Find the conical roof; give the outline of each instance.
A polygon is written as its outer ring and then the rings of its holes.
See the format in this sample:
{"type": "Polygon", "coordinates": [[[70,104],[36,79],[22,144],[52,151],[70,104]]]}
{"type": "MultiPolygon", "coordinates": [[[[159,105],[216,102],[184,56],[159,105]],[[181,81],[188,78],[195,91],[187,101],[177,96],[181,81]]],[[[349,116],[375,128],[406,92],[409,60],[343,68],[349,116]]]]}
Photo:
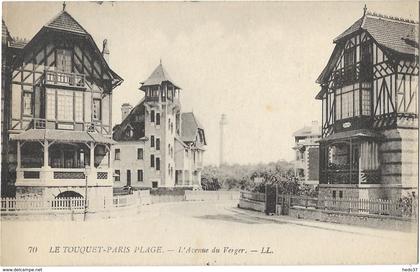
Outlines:
{"type": "Polygon", "coordinates": [[[148,78],[146,81],[142,82],[142,86],[139,88],[142,89],[143,87],[150,86],[160,85],[164,82],[169,82],[173,84],[176,88],[179,88],[170,77],[169,75],[163,66],[161,62],[148,78]]]}

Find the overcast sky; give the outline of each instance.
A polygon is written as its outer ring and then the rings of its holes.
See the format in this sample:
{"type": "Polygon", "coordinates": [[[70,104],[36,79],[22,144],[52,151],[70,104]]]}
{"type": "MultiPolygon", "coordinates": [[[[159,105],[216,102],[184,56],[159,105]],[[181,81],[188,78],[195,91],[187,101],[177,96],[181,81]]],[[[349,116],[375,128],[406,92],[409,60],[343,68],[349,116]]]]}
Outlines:
{"type": "MultiPolygon", "coordinates": [[[[205,157],[206,163],[217,163],[219,148],[219,120],[222,113],[227,115],[228,124],[225,129],[226,159],[227,163],[251,163],[293,159],[293,132],[315,120],[321,120],[321,103],[313,98],[320,89],[315,81],[328,60],[333,48],[333,39],[363,15],[364,2],[214,2],[159,2],[119,2],[99,4],[91,2],[67,2],[66,10],[90,33],[101,49],[103,39],[108,38],[110,51],[110,66],[124,79],[124,83],[113,91],[113,124],[121,122],[120,105],[125,102],[136,104],[143,95],[138,89],[140,82],[146,79],[159,63],[160,58],[173,80],[182,88],[182,108],[184,112],[193,110],[205,128],[208,145],[205,157]]],[[[3,3],[3,17],[12,35],[30,38],[62,9],[62,2],[35,3],[21,2],[3,3]]],[[[368,10],[386,14],[418,20],[417,1],[399,2],[367,2],[368,10]]]]}

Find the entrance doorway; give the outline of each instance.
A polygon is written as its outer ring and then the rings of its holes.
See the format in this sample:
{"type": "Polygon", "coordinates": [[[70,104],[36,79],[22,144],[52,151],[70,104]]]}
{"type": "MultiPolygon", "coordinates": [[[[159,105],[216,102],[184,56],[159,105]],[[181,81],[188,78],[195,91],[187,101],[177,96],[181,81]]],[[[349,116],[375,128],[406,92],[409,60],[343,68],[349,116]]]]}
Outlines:
{"type": "Polygon", "coordinates": [[[127,186],[131,186],[131,170],[127,170],[127,186]]]}

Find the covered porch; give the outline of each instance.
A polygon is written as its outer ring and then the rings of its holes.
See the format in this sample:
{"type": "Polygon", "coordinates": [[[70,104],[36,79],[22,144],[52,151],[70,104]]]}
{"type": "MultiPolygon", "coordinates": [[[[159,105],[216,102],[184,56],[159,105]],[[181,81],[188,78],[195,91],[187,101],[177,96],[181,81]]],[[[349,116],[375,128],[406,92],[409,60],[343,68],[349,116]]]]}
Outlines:
{"type": "Polygon", "coordinates": [[[81,131],[71,131],[43,129],[30,129],[11,138],[16,141],[16,157],[17,161],[16,174],[16,186],[84,186],[87,182],[91,184],[112,184],[112,174],[110,170],[112,167],[111,146],[115,141],[97,133],[81,131]]]}
{"type": "Polygon", "coordinates": [[[365,184],[378,184],[382,181],[380,179],[379,144],[383,136],[373,131],[363,129],[361,130],[350,131],[333,134],[320,140],[320,184],[352,184],[356,185],[365,184]]]}

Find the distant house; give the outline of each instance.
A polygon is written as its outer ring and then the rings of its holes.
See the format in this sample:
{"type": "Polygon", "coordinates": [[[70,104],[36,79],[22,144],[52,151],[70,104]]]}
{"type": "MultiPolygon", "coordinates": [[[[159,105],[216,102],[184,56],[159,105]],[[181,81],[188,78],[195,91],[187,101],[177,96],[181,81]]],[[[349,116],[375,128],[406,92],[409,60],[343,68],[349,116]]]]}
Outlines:
{"type": "Polygon", "coordinates": [[[101,52],[92,37],[64,8],[59,14],[42,27],[34,37],[28,41],[16,40],[12,39],[3,21],[2,50],[6,57],[2,66],[2,161],[2,184],[3,194],[13,195],[15,190],[16,197],[85,197],[85,191],[96,196],[112,197],[111,145],[115,142],[111,139],[111,111],[113,91],[123,80],[112,70],[107,62],[109,52],[105,40],[101,52]]]}
{"type": "Polygon", "coordinates": [[[295,177],[301,180],[305,183],[314,185],[319,183],[319,145],[318,141],[321,136],[321,128],[317,121],[313,121],[311,126],[305,127],[295,132],[293,135],[295,139],[295,146],[292,148],[295,150],[296,158],[294,162],[293,161],[295,177]]]}
{"type": "Polygon", "coordinates": [[[322,138],[320,142],[320,195],[334,197],[397,199],[404,195],[417,194],[418,186],[418,75],[419,71],[418,58],[418,34],[419,28],[418,22],[364,11],[364,15],[334,40],[335,48],[326,66],[317,81],[322,87],[316,98],[322,101],[322,138]]]}
{"type": "Polygon", "coordinates": [[[183,187],[194,188],[201,188],[201,173],[206,142],[204,129],[193,112],[181,113],[180,94],[181,90],[169,76],[161,63],[146,80],[139,89],[145,93],[145,97],[134,107],[127,103],[123,104],[121,108],[122,114],[122,122],[114,128],[113,139],[118,142],[114,147],[114,158],[113,165],[115,170],[114,187],[118,188],[126,186],[137,188],[183,187]]]}

